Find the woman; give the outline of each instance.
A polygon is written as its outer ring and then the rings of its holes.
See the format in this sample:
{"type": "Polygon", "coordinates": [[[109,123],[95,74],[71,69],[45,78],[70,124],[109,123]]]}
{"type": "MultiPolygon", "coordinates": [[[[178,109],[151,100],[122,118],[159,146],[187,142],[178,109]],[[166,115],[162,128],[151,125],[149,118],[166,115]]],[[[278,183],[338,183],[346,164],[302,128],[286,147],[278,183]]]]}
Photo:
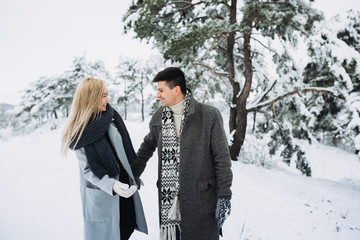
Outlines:
{"type": "Polygon", "coordinates": [[[140,198],[130,166],[137,159],[133,148],[130,137],[123,121],[119,114],[108,104],[109,100],[108,93],[104,81],[92,78],[85,78],[79,84],[76,90],[67,124],[62,139],[62,150],[65,156],[69,147],[74,150],[79,161],[80,173],[80,185],[84,224],[84,239],[89,240],[100,240],[128,239],[135,229],[147,234],[147,226],[140,198]]]}

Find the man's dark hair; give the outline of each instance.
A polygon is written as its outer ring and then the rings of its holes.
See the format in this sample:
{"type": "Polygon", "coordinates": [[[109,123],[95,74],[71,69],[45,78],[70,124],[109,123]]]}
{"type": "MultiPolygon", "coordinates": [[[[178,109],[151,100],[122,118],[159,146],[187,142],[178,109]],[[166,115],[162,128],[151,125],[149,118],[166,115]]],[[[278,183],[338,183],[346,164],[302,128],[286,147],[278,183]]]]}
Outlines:
{"type": "Polygon", "coordinates": [[[186,94],[186,83],[185,79],[184,74],[180,68],[173,67],[169,67],[159,72],[154,78],[152,82],[154,82],[165,81],[169,87],[171,89],[177,86],[180,86],[181,90],[184,95],[186,94]]]}

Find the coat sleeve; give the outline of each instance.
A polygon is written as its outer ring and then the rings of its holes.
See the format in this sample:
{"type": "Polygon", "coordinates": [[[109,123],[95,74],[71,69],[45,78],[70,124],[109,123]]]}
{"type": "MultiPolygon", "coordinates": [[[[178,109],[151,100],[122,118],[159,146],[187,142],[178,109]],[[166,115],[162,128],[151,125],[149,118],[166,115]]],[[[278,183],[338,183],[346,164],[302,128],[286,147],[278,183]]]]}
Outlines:
{"type": "Polygon", "coordinates": [[[113,192],[113,186],[116,180],[117,179],[111,178],[107,175],[105,175],[100,179],[91,172],[86,156],[84,147],[79,149],[74,151],[77,157],[79,163],[80,171],[84,179],[108,194],[113,196],[117,195],[113,192]]]}
{"type": "Polygon", "coordinates": [[[155,113],[151,120],[149,124],[149,129],[150,129],[149,133],[145,136],[143,141],[137,153],[137,158],[135,162],[131,167],[135,178],[140,176],[143,172],[147,164],[147,162],[152,156],[157,147],[158,137],[159,137],[160,125],[161,120],[158,119],[160,113],[162,112],[158,111],[159,112],[155,113]]]}
{"type": "Polygon", "coordinates": [[[211,147],[213,155],[217,185],[217,193],[218,197],[223,196],[231,196],[231,191],[230,189],[232,184],[232,180],[231,159],[227,139],[223,126],[223,120],[220,113],[217,108],[215,114],[212,128],[211,133],[211,147]]]}

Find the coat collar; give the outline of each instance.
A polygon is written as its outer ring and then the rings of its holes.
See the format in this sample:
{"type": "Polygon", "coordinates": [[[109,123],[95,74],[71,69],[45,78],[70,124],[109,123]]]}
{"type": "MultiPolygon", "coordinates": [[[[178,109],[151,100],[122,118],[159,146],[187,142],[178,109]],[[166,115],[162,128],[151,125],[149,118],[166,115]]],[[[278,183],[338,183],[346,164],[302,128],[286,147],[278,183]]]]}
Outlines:
{"type": "Polygon", "coordinates": [[[188,115],[189,116],[195,113],[195,111],[198,105],[199,105],[201,104],[197,101],[195,99],[191,90],[187,88],[187,93],[188,91],[191,95],[190,96],[190,101],[188,115]]]}

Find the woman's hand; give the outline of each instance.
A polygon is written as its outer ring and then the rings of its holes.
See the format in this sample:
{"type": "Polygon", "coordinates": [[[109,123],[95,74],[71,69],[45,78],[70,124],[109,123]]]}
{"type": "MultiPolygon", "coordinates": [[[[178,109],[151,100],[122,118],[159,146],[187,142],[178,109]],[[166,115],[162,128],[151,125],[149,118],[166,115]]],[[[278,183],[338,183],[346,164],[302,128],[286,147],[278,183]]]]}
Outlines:
{"type": "Polygon", "coordinates": [[[117,181],[115,181],[113,188],[114,192],[121,196],[121,197],[128,198],[130,197],[136,192],[137,188],[135,185],[130,186],[127,184],[117,181]]]}

